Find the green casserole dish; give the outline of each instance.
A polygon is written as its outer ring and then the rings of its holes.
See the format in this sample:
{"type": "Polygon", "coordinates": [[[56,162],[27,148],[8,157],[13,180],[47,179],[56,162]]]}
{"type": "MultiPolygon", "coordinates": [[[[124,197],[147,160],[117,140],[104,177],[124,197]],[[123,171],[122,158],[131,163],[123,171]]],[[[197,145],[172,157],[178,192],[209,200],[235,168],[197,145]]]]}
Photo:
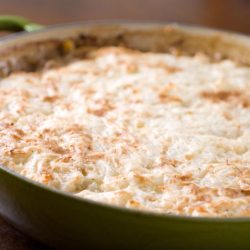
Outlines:
{"type": "MultiPolygon", "coordinates": [[[[1,165],[0,170],[0,214],[17,228],[37,240],[53,248],[60,249],[190,249],[250,249],[250,218],[217,218],[195,217],[168,215],[122,208],[117,207],[79,198],[63,192],[55,190],[32,181],[15,173],[1,165]]],[[[230,58],[246,65],[250,65],[250,38],[246,36],[208,29],[158,23],[112,22],[80,22],[82,23],[60,25],[46,28],[30,33],[23,32],[1,39],[0,44],[1,61],[6,62],[10,56],[16,55],[21,64],[17,69],[14,65],[9,65],[9,69],[1,72],[3,75],[16,70],[25,69],[31,65],[38,65],[42,62],[61,55],[56,49],[63,40],[70,38],[77,38],[80,34],[86,36],[94,36],[105,44],[116,44],[120,42],[122,36],[127,46],[147,50],[154,46],[158,50],[168,51],[171,47],[176,47],[185,53],[192,54],[198,51],[203,51],[213,57],[218,51],[224,58],[230,58]]],[[[15,29],[26,29],[19,23],[6,21],[0,28],[15,29]]],[[[39,25],[30,25],[28,31],[40,29],[39,25]]],[[[0,23],[4,21],[0,19],[0,23]]]]}

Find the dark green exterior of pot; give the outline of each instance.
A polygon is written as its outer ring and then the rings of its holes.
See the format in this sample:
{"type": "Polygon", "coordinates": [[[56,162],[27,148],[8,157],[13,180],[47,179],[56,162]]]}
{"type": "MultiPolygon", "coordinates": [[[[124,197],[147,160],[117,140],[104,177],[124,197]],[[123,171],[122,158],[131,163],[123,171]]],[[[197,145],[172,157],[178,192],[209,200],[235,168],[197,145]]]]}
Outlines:
{"type": "Polygon", "coordinates": [[[116,208],[79,199],[44,187],[22,178],[3,169],[0,169],[0,213],[18,228],[34,238],[50,246],[60,249],[172,249],[190,249],[195,250],[210,249],[250,249],[250,221],[243,219],[222,219],[192,218],[173,216],[168,216],[145,213],[116,208]]]}

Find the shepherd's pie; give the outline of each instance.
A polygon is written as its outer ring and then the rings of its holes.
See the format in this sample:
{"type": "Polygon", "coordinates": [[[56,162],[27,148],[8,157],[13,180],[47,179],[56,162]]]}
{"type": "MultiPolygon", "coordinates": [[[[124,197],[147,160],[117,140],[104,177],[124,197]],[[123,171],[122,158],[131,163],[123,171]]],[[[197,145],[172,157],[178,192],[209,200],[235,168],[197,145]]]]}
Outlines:
{"type": "MultiPolygon", "coordinates": [[[[213,61],[201,52],[191,56],[168,53],[144,52],[119,46],[90,47],[85,47],[84,56],[66,61],[48,61],[42,70],[35,72],[14,72],[0,81],[0,163],[26,177],[54,188],[85,198],[124,207],[173,214],[197,216],[222,216],[226,217],[250,215],[250,68],[236,63],[228,59],[213,61]]],[[[71,49],[70,44],[65,44],[66,48],[71,49]]]]}

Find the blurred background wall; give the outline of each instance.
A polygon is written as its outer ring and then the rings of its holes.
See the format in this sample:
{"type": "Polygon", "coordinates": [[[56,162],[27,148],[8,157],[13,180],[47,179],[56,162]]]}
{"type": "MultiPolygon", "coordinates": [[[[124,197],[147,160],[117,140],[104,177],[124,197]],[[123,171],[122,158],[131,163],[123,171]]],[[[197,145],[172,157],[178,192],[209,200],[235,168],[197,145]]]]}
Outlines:
{"type": "Polygon", "coordinates": [[[248,33],[250,34],[250,0],[0,0],[0,14],[12,14],[21,15],[44,24],[51,24],[65,22],[69,22],[81,20],[106,19],[113,19],[160,20],[207,26],[220,28],[248,33]]]}

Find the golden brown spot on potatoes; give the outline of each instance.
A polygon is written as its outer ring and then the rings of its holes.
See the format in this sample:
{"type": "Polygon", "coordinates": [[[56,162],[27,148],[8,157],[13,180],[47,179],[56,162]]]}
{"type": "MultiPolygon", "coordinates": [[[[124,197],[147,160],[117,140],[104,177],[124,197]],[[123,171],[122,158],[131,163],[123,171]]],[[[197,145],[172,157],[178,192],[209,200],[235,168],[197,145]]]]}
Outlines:
{"type": "Polygon", "coordinates": [[[53,176],[50,174],[45,172],[43,173],[42,174],[42,181],[44,184],[48,184],[52,179],[53,181],[53,176]]]}
{"type": "Polygon", "coordinates": [[[240,212],[240,216],[246,217],[250,216],[250,209],[246,209],[240,212]]]}
{"type": "Polygon", "coordinates": [[[58,98],[58,96],[54,96],[56,95],[52,96],[46,96],[42,98],[44,99],[41,99],[45,102],[49,102],[52,103],[56,101],[58,98]]]}
{"type": "Polygon", "coordinates": [[[210,99],[215,102],[222,101],[227,101],[232,98],[236,98],[241,96],[241,93],[236,91],[226,91],[220,90],[222,91],[205,91],[201,93],[201,96],[205,98],[210,99]]]}
{"type": "Polygon", "coordinates": [[[134,174],[134,177],[136,181],[137,183],[138,181],[138,183],[143,185],[148,183],[149,182],[148,178],[145,177],[141,175],[136,174],[135,176],[134,174]]]}
{"type": "Polygon", "coordinates": [[[54,160],[57,162],[67,163],[71,161],[72,157],[73,156],[67,155],[63,155],[61,156],[57,159],[54,160]]]}
{"type": "Polygon", "coordinates": [[[193,210],[194,211],[196,211],[200,213],[207,213],[207,212],[206,208],[205,208],[201,206],[195,206],[193,210]]]}
{"type": "Polygon", "coordinates": [[[23,158],[27,156],[27,152],[26,152],[21,149],[15,148],[10,150],[10,154],[15,158],[19,158],[19,159],[23,158]]]}
{"type": "Polygon", "coordinates": [[[95,161],[103,159],[105,155],[105,153],[101,152],[92,152],[88,154],[85,159],[87,162],[95,162],[95,161]]]}
{"type": "Polygon", "coordinates": [[[103,116],[109,111],[113,109],[114,107],[108,99],[99,99],[101,100],[97,100],[94,104],[90,105],[87,109],[87,112],[96,116],[103,116]]]}
{"type": "Polygon", "coordinates": [[[186,154],[185,157],[185,159],[189,161],[193,159],[194,157],[194,155],[192,154],[186,154]]]}
{"type": "Polygon", "coordinates": [[[167,64],[164,62],[158,62],[154,64],[150,64],[151,67],[160,68],[164,70],[168,73],[175,73],[181,71],[181,68],[173,66],[171,66],[167,64]]]}
{"type": "Polygon", "coordinates": [[[234,118],[233,117],[229,112],[224,111],[223,114],[224,118],[229,121],[230,121],[234,118]]]}
{"type": "Polygon", "coordinates": [[[196,198],[197,201],[211,202],[212,200],[212,196],[209,194],[205,194],[207,193],[203,194],[198,194],[196,198]]]}
{"type": "Polygon", "coordinates": [[[132,74],[138,72],[138,65],[134,63],[129,63],[127,66],[127,72],[132,74]]]}
{"type": "Polygon", "coordinates": [[[163,87],[160,91],[159,94],[160,99],[161,97],[163,98],[169,95],[169,93],[175,86],[175,84],[171,82],[168,83],[164,86],[163,87]]]}
{"type": "Polygon", "coordinates": [[[138,207],[139,208],[141,204],[136,200],[133,199],[128,201],[128,205],[135,208],[138,207]]]}
{"type": "Polygon", "coordinates": [[[181,161],[175,159],[171,159],[167,157],[163,156],[161,156],[160,159],[160,165],[163,166],[170,166],[175,167],[182,162],[179,162],[181,161]]]}
{"type": "Polygon", "coordinates": [[[241,193],[246,196],[250,196],[250,189],[243,189],[242,188],[241,193]]]}
{"type": "Polygon", "coordinates": [[[242,106],[244,108],[248,108],[250,105],[250,95],[239,91],[233,91],[221,90],[219,91],[204,91],[201,93],[201,97],[202,97],[205,99],[207,99],[214,103],[223,102],[232,103],[230,104],[238,105],[242,106]]]}
{"type": "Polygon", "coordinates": [[[51,150],[56,153],[61,154],[63,154],[67,151],[65,149],[60,146],[59,145],[56,141],[51,139],[46,139],[48,140],[45,140],[44,144],[51,150]]]}
{"type": "Polygon", "coordinates": [[[184,174],[177,177],[182,181],[186,182],[187,181],[192,181],[193,180],[193,176],[190,172],[189,174],[184,174]]]}
{"type": "Polygon", "coordinates": [[[175,84],[171,83],[171,82],[167,84],[160,90],[158,95],[160,100],[162,103],[166,103],[173,102],[182,103],[182,99],[180,97],[173,95],[171,95],[171,91],[175,86],[175,84]]]}
{"type": "MultiPolygon", "coordinates": [[[[14,140],[18,141],[20,140],[26,135],[24,131],[21,129],[15,128],[17,129],[14,129],[10,131],[9,132],[10,135],[14,140]]],[[[5,126],[8,127],[8,126],[9,125],[5,126]]]]}
{"type": "Polygon", "coordinates": [[[146,196],[145,198],[151,202],[153,202],[157,201],[157,198],[153,196],[146,196]]]}

